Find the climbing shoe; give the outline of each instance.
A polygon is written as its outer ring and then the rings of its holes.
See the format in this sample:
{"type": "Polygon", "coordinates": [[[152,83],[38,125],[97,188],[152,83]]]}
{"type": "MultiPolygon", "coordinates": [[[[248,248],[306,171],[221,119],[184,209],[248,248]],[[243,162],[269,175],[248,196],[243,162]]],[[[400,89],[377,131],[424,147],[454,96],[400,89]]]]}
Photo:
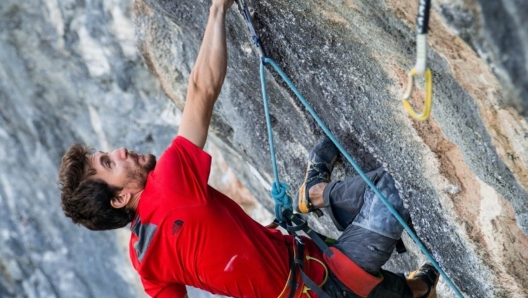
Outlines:
{"type": "Polygon", "coordinates": [[[309,152],[307,169],[304,181],[297,195],[297,200],[294,200],[294,207],[297,212],[306,214],[310,212],[314,212],[319,216],[323,215],[322,210],[314,209],[309,199],[309,190],[312,186],[322,182],[331,182],[331,173],[337,158],[338,150],[330,138],[326,137],[321,141],[309,152]]]}
{"type": "Polygon", "coordinates": [[[409,274],[408,279],[418,278],[425,282],[428,286],[428,290],[424,296],[421,297],[425,298],[437,298],[436,291],[436,286],[438,282],[440,274],[432,264],[428,262],[423,265],[418,270],[414,271],[409,274]]]}

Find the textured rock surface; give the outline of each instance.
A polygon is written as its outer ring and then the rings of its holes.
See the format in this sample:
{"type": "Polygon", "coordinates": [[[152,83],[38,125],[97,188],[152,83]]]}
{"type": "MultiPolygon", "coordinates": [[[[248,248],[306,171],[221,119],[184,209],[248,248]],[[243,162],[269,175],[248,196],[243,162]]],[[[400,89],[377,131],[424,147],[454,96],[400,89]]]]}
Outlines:
{"type": "MultiPolygon", "coordinates": [[[[384,165],[394,176],[411,213],[417,233],[450,277],[468,297],[527,297],[528,171],[528,75],[528,5],[521,1],[434,0],[430,25],[428,60],[434,74],[434,108],[429,121],[416,123],[405,114],[399,99],[407,83],[406,71],[413,67],[415,51],[414,23],[417,1],[388,0],[384,1],[334,0],[321,1],[247,0],[255,10],[255,22],[271,57],[283,68],[331,130],[365,171],[384,165]]],[[[179,114],[176,107],[183,107],[186,83],[199,46],[209,6],[208,0],[85,1],[29,0],[23,1],[3,0],[0,6],[0,161],[0,297],[130,297],[137,294],[135,277],[113,232],[93,233],[71,225],[60,210],[55,182],[61,155],[72,142],[84,142],[104,151],[122,146],[159,154],[174,135],[179,114]]],[[[258,76],[258,60],[241,16],[234,9],[228,14],[229,68],[227,80],[214,113],[211,139],[223,154],[236,176],[267,209],[272,210],[268,184],[273,181],[258,76]]],[[[313,119],[272,71],[267,73],[271,115],[274,124],[280,179],[296,187],[301,183],[307,151],[323,134],[313,119]]],[[[394,257],[388,267],[409,270],[425,260],[417,248],[409,242],[409,254],[394,257]]],[[[310,218],[315,228],[337,236],[326,216],[318,220],[310,218]]],[[[353,168],[343,161],[336,167],[335,180],[355,173],[353,168]]],[[[417,90],[411,102],[418,108],[424,92],[417,90]]],[[[440,286],[440,297],[454,296],[443,282],[440,286]]]]}
{"type": "Polygon", "coordinates": [[[0,297],[132,297],[137,293],[131,285],[135,277],[127,258],[120,250],[114,232],[94,233],[73,225],[62,213],[59,204],[59,194],[55,183],[61,156],[70,143],[82,141],[106,151],[125,143],[139,150],[151,150],[159,153],[170,140],[175,131],[174,120],[166,121],[164,117],[171,109],[156,80],[142,64],[134,40],[134,30],[130,15],[130,4],[126,1],[9,1],[0,2],[0,156],[0,244],[0,297]]]}

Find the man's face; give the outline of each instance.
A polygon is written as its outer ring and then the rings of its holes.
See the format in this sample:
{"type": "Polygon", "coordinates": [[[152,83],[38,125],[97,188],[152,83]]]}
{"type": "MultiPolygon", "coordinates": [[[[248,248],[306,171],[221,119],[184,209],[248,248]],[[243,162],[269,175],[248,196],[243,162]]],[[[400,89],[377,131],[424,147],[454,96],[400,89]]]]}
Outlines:
{"type": "Polygon", "coordinates": [[[108,153],[99,151],[89,156],[89,162],[91,167],[97,171],[93,178],[101,179],[112,186],[122,188],[129,188],[132,190],[142,190],[145,186],[148,174],[156,166],[156,160],[155,156],[150,154],[144,155],[138,154],[125,148],[121,148],[108,153]]]}

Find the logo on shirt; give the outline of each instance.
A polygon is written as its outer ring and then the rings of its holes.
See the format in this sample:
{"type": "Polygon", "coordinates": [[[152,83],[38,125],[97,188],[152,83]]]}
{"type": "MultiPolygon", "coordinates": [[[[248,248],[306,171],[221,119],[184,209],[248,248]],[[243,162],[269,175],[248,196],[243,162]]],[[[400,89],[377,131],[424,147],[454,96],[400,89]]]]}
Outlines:
{"type": "Polygon", "coordinates": [[[172,226],[172,234],[173,236],[179,233],[182,227],[184,222],[181,220],[175,220],[172,226]]]}

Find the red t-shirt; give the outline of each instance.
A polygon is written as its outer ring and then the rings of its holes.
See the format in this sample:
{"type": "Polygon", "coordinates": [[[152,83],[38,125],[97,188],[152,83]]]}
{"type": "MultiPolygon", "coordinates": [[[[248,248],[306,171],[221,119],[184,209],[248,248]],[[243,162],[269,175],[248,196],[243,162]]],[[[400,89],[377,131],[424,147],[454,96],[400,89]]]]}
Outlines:
{"type": "MultiPolygon", "coordinates": [[[[216,294],[234,297],[278,297],[285,285],[289,272],[289,258],[288,245],[291,249],[292,237],[277,230],[269,230],[253,220],[233,201],[207,184],[210,171],[211,156],[183,137],[177,137],[160,158],[156,167],[149,175],[136,212],[136,216],[131,225],[130,257],[135,268],[140,276],[146,292],[152,297],[171,298],[184,297],[186,293],[185,284],[216,294]]],[[[307,269],[310,277],[318,284],[323,280],[324,268],[317,264],[307,269]]],[[[306,240],[306,248],[309,255],[321,259],[321,255],[313,242],[306,240]]],[[[311,291],[312,298],[317,296],[311,291]]]]}

